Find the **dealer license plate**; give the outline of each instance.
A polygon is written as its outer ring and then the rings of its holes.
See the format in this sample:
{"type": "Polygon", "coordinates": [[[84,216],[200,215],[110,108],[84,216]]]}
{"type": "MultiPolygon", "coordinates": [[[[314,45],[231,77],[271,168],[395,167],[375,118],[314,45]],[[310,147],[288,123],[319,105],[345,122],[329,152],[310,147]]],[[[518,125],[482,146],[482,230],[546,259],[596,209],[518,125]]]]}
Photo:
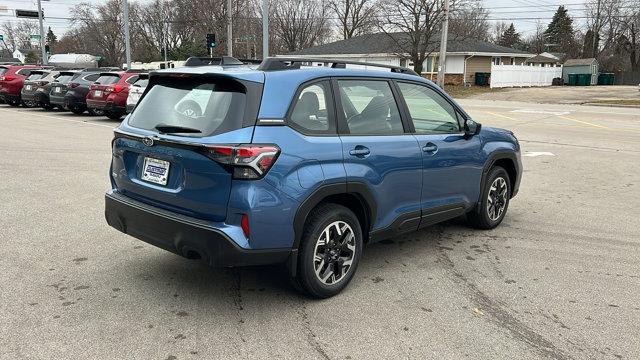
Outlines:
{"type": "Polygon", "coordinates": [[[142,180],[150,182],[161,185],[166,185],[167,183],[170,165],[171,164],[167,161],[153,158],[145,157],[143,167],[142,180]]]}

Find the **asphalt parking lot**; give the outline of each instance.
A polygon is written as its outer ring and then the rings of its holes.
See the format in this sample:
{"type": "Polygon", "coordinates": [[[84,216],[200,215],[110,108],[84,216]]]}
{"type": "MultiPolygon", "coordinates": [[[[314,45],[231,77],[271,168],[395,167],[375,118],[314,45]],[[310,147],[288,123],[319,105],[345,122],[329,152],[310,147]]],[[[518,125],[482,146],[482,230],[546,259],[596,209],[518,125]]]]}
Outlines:
{"type": "Polygon", "coordinates": [[[502,226],[492,231],[473,231],[457,220],[424,231],[369,246],[353,282],[341,295],[320,302],[303,298],[290,287],[279,267],[212,269],[135,240],[107,226],[103,216],[103,194],[109,186],[110,139],[116,122],[100,118],[0,105],[0,284],[0,359],[180,359],[275,358],[363,359],[386,358],[479,359],[636,359],[640,357],[640,159],[640,109],[534,104],[464,99],[461,103],[482,125],[511,128],[521,141],[525,171],[519,195],[513,200],[502,226]]]}

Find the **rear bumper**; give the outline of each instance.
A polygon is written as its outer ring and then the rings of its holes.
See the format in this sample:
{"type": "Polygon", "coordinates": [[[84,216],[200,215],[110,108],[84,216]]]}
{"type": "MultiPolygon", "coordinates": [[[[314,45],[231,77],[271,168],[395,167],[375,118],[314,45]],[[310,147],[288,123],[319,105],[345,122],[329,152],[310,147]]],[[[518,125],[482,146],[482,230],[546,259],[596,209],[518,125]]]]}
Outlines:
{"type": "Polygon", "coordinates": [[[283,263],[289,259],[292,249],[279,249],[249,250],[241,248],[226,234],[221,230],[211,226],[208,222],[174,213],[137,201],[110,190],[105,196],[105,217],[109,225],[122,232],[155,246],[185,257],[193,258],[196,253],[205,261],[211,265],[221,267],[259,265],[283,263]]]}
{"type": "Polygon", "coordinates": [[[0,91],[0,98],[1,98],[5,101],[19,102],[21,99],[20,95],[15,95],[4,91],[0,91]]]}
{"type": "Polygon", "coordinates": [[[86,104],[89,109],[105,110],[107,104],[106,101],[99,101],[88,99],[86,99],[86,104]]]}
{"type": "Polygon", "coordinates": [[[116,103],[112,102],[107,102],[104,107],[104,110],[109,112],[118,113],[122,113],[122,114],[126,113],[126,108],[123,106],[118,106],[116,103]]]}

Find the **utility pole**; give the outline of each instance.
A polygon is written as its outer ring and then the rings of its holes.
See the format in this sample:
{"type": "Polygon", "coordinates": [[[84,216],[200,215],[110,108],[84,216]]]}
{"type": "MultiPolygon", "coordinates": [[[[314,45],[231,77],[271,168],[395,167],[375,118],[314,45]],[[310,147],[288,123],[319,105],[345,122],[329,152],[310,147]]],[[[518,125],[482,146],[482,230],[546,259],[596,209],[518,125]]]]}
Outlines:
{"type": "Polygon", "coordinates": [[[445,75],[446,53],[447,49],[448,29],[449,7],[449,0],[444,0],[444,16],[441,33],[441,43],[439,55],[437,82],[438,86],[444,89],[445,75]]]}
{"type": "Polygon", "coordinates": [[[125,34],[125,49],[127,66],[127,70],[131,70],[131,61],[130,40],[129,27],[128,4],[128,0],[123,0],[123,18],[125,34]]]}
{"type": "Polygon", "coordinates": [[[266,59],[269,55],[269,35],[268,28],[269,18],[268,20],[269,14],[269,0],[262,0],[262,5],[263,27],[263,59],[266,59]]]}
{"type": "Polygon", "coordinates": [[[596,59],[597,52],[599,32],[599,24],[600,12],[601,0],[597,0],[597,8],[596,19],[594,28],[592,36],[592,57],[596,59]]]}
{"type": "Polygon", "coordinates": [[[232,0],[227,0],[227,50],[228,56],[233,56],[233,46],[232,41],[233,43],[232,22],[232,0]]]}
{"type": "Polygon", "coordinates": [[[42,63],[45,65],[49,64],[48,63],[48,59],[45,48],[45,39],[43,23],[41,0],[37,0],[38,10],[39,29],[40,35],[40,44],[42,56],[42,63]]]}
{"type": "Polygon", "coordinates": [[[164,25],[163,38],[164,55],[164,59],[165,65],[166,66],[168,67],[167,60],[167,44],[168,22],[165,21],[164,25]]]}

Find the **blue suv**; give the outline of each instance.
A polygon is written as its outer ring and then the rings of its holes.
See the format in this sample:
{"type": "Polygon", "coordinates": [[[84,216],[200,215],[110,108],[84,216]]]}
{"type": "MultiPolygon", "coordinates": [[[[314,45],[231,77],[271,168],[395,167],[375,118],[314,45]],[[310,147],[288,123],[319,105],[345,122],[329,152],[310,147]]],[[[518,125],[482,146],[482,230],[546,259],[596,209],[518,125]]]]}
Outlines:
{"type": "Polygon", "coordinates": [[[106,193],[105,213],[108,224],[122,232],[190,259],[201,259],[213,266],[239,266],[284,263],[296,286],[313,297],[324,298],[338,294],[354,276],[363,251],[363,245],[416,230],[465,214],[472,227],[491,230],[503,220],[511,198],[517,194],[522,172],[519,143],[511,131],[480,126],[457,103],[435,85],[406,68],[322,59],[268,58],[257,68],[241,65],[184,67],[153,72],[145,91],[132,113],[114,131],[110,176],[112,189],[106,193]]]}

